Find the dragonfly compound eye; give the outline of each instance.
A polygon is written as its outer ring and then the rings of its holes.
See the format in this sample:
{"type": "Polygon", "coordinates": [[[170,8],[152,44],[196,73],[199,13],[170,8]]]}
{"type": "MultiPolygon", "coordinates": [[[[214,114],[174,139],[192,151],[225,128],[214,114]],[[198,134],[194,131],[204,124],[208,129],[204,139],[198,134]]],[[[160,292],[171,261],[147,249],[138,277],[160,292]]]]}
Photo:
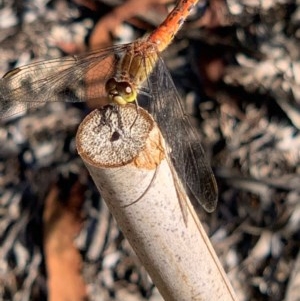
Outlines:
{"type": "Polygon", "coordinates": [[[120,82],[119,82],[114,78],[112,78],[107,81],[105,88],[111,101],[117,104],[122,105],[135,101],[137,96],[137,92],[133,89],[129,82],[124,81],[120,82]]]}

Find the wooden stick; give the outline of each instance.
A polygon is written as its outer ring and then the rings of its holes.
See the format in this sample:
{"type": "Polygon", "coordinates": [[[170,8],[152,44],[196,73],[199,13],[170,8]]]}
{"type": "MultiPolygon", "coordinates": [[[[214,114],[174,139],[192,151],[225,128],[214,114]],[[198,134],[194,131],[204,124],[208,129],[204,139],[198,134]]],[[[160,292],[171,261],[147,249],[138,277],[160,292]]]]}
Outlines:
{"type": "Polygon", "coordinates": [[[176,191],[171,170],[165,152],[164,142],[158,129],[150,115],[145,111],[134,106],[127,105],[116,110],[111,106],[98,110],[93,111],[80,125],[77,135],[77,145],[78,151],[85,163],[95,183],[122,231],[128,240],[165,300],[236,300],[232,289],[205,232],[202,227],[191,204],[187,203],[187,219],[185,223],[176,191]]]}

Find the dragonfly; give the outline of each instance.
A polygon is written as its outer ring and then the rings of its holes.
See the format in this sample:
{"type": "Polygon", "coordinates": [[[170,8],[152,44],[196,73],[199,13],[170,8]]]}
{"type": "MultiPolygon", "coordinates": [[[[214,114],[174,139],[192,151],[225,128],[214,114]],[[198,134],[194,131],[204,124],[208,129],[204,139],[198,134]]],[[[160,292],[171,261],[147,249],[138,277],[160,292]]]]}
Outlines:
{"type": "Polygon", "coordinates": [[[181,104],[181,100],[171,76],[160,55],[171,42],[198,0],[180,0],[161,25],[148,36],[128,44],[114,46],[78,55],[34,63],[14,69],[5,74],[0,81],[0,118],[4,119],[20,112],[41,106],[48,102],[76,102],[91,101],[100,107],[109,103],[114,103],[121,106],[130,103],[143,104],[156,121],[167,143],[167,153],[173,164],[180,180],[207,212],[212,212],[216,208],[218,191],[215,178],[200,142],[198,134],[191,124],[181,104]]]}

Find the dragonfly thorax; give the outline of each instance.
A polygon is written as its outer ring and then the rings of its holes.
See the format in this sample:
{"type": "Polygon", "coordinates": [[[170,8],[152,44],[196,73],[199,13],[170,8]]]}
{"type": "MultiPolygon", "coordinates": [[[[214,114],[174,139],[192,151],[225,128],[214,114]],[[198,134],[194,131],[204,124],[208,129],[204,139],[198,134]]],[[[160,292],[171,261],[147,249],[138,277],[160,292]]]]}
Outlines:
{"type": "Polygon", "coordinates": [[[105,89],[108,94],[109,99],[113,102],[120,105],[124,105],[128,103],[136,101],[137,95],[136,91],[129,82],[125,81],[118,81],[114,78],[110,78],[106,83],[105,89]]]}

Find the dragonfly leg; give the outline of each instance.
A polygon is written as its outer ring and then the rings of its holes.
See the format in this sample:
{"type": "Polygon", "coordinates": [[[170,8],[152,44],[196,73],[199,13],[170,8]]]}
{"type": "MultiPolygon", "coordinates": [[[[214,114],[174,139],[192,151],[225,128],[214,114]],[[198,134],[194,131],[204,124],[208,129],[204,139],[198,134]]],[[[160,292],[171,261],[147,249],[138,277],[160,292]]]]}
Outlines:
{"type": "Polygon", "coordinates": [[[136,98],[134,102],[135,103],[136,111],[136,115],[134,120],[131,126],[130,125],[130,130],[131,130],[137,119],[139,114],[139,109],[140,107],[136,98]]]}
{"type": "Polygon", "coordinates": [[[101,125],[108,125],[109,123],[110,118],[111,120],[111,115],[118,112],[118,106],[116,106],[113,104],[109,104],[107,105],[102,107],[97,110],[99,110],[102,117],[101,120],[101,125]],[[110,108],[109,110],[107,109],[110,108]]]}

